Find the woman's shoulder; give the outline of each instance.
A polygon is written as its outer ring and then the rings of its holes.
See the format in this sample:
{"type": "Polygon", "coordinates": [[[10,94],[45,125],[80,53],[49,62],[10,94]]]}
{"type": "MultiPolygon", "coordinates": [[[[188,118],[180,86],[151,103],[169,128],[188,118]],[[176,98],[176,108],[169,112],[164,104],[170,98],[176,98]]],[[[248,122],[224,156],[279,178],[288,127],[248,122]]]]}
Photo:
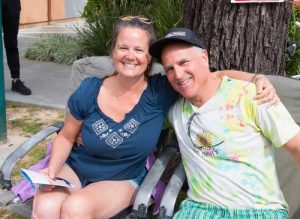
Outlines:
{"type": "Polygon", "coordinates": [[[171,104],[174,103],[174,102],[178,96],[178,95],[175,91],[171,86],[167,79],[166,75],[162,74],[154,74],[156,75],[149,76],[149,89],[152,95],[150,96],[155,98],[161,106],[166,106],[166,109],[168,109],[171,104]]]}
{"type": "Polygon", "coordinates": [[[152,75],[148,77],[148,81],[149,91],[150,91],[152,95],[160,95],[161,92],[165,92],[165,90],[169,88],[167,88],[168,83],[167,79],[165,75],[162,75],[158,73],[159,74],[152,75]]]}
{"type": "Polygon", "coordinates": [[[100,78],[92,76],[93,77],[88,77],[82,80],[81,85],[81,86],[85,86],[96,85],[100,83],[102,83],[103,79],[104,78],[100,78]]]}
{"type": "Polygon", "coordinates": [[[160,74],[162,73],[158,73],[150,76],[149,77],[148,81],[150,86],[153,87],[159,86],[163,86],[167,83],[167,79],[166,75],[160,74]]]}
{"type": "Polygon", "coordinates": [[[95,77],[88,77],[84,79],[83,79],[79,87],[80,90],[84,92],[89,92],[93,91],[98,90],[101,85],[102,85],[103,79],[95,77]]]}
{"type": "Polygon", "coordinates": [[[153,74],[149,76],[150,81],[151,80],[155,80],[162,79],[166,78],[166,75],[162,73],[158,72],[158,73],[153,74]]]}
{"type": "Polygon", "coordinates": [[[103,79],[102,79],[95,77],[87,77],[81,81],[80,86],[74,91],[73,96],[75,95],[76,96],[90,97],[97,94],[99,90],[102,83],[103,79]]]}

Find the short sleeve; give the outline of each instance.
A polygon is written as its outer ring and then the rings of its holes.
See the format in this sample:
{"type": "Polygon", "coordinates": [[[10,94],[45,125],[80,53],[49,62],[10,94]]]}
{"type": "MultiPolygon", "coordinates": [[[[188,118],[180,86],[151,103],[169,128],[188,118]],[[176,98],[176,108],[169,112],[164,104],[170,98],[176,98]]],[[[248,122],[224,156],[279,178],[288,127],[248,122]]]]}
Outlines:
{"type": "Polygon", "coordinates": [[[83,120],[86,116],[91,106],[94,102],[99,90],[100,86],[101,79],[94,77],[88,77],[82,81],[80,85],[71,95],[68,101],[68,107],[71,114],[78,120],[83,120]]]}
{"type": "Polygon", "coordinates": [[[151,92],[155,94],[156,98],[157,98],[158,104],[162,106],[165,113],[169,110],[170,106],[175,102],[178,97],[178,93],[173,89],[168,81],[167,77],[164,75],[158,74],[156,74],[152,76],[151,75],[150,80],[151,92]]]}
{"type": "Polygon", "coordinates": [[[275,147],[281,147],[296,135],[300,130],[300,129],[287,110],[284,105],[280,102],[281,103],[276,106],[267,107],[267,104],[258,105],[256,110],[257,114],[257,121],[260,128],[264,136],[272,142],[275,147]]]}

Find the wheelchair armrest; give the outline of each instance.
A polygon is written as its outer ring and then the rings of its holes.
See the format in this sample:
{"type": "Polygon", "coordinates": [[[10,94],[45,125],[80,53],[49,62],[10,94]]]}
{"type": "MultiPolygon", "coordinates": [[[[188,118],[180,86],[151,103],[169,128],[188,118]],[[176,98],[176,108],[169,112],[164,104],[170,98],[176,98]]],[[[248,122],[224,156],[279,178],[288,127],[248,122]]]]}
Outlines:
{"type": "Polygon", "coordinates": [[[150,170],[141,184],[136,197],[132,211],[132,214],[130,218],[146,218],[147,216],[147,209],[149,202],[150,204],[151,195],[156,185],[160,179],[167,165],[170,160],[178,150],[176,147],[166,147],[166,148],[162,154],[157,158],[150,170]]]}
{"type": "Polygon", "coordinates": [[[44,139],[55,132],[58,132],[63,126],[63,122],[60,122],[50,126],[34,135],[29,139],[22,144],[14,151],[7,157],[0,168],[0,182],[3,187],[3,188],[8,190],[12,187],[11,182],[11,177],[12,171],[16,163],[27,153],[36,145],[44,139]]]}
{"type": "Polygon", "coordinates": [[[180,162],[169,181],[164,193],[162,199],[160,206],[159,214],[158,218],[161,219],[171,219],[173,215],[175,205],[177,197],[185,180],[186,180],[186,177],[182,162],[180,162]]]}

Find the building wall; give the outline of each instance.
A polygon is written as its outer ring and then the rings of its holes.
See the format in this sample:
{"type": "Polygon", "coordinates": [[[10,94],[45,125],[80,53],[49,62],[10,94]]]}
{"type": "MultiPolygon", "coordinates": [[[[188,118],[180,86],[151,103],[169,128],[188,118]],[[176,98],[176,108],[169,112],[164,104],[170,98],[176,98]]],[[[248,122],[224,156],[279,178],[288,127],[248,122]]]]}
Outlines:
{"type": "Polygon", "coordinates": [[[27,24],[52,21],[64,19],[80,17],[83,9],[88,0],[21,0],[21,7],[22,7],[20,20],[20,24],[27,24]]]}
{"type": "Polygon", "coordinates": [[[68,18],[76,17],[80,17],[85,5],[86,5],[87,1],[88,0],[65,0],[65,16],[68,18]]]}
{"type": "Polygon", "coordinates": [[[47,0],[21,0],[21,9],[20,22],[21,24],[28,23],[45,22],[48,20],[47,11],[48,9],[47,4],[47,0]]]}
{"type": "Polygon", "coordinates": [[[65,5],[63,0],[51,0],[51,16],[50,20],[55,20],[64,19],[65,17],[65,5]]]}

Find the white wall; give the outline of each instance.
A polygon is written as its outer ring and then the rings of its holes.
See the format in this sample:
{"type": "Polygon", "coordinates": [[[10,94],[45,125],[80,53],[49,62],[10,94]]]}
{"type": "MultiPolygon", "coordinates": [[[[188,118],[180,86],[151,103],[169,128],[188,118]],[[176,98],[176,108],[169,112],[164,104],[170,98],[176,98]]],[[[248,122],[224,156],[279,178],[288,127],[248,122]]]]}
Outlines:
{"type": "Polygon", "coordinates": [[[86,6],[87,1],[88,0],[65,0],[65,18],[80,17],[81,13],[83,11],[85,4],[86,6]]]}

